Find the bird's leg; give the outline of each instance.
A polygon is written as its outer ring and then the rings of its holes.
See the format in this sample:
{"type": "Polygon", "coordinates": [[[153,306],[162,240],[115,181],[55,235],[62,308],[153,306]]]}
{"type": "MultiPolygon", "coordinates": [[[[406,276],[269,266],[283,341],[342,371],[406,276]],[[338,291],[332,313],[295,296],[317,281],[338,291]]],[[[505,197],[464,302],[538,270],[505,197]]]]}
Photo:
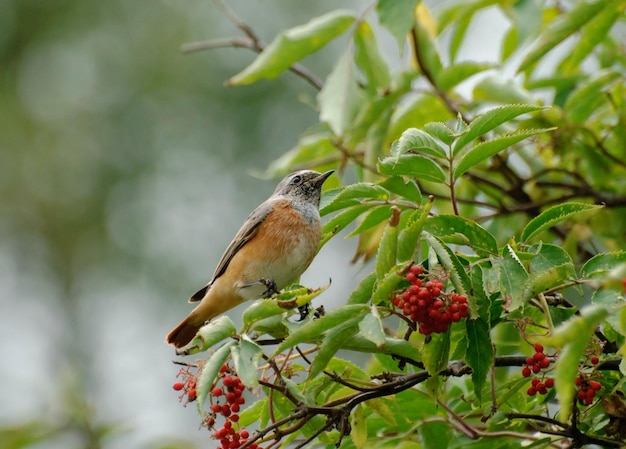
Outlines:
{"type": "Polygon", "coordinates": [[[266,279],[262,278],[258,280],[258,282],[266,287],[266,290],[260,295],[263,297],[269,297],[273,295],[274,294],[278,294],[279,292],[276,285],[275,281],[271,279],[266,279]]]}

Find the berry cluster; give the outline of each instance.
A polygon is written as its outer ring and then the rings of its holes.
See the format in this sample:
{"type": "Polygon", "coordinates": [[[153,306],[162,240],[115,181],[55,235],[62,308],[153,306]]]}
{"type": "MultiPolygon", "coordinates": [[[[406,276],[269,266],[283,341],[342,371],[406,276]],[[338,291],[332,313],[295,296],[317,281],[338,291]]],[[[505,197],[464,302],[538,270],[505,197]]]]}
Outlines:
{"type": "Polygon", "coordinates": [[[405,278],[411,285],[404,291],[393,299],[393,305],[401,309],[403,314],[419,324],[419,332],[424,335],[446,332],[450,325],[468,316],[467,296],[444,292],[444,286],[439,279],[428,279],[423,273],[422,267],[414,264],[410,269],[405,278]]]}
{"type": "Polygon", "coordinates": [[[175,391],[182,391],[182,393],[179,397],[179,401],[184,401],[185,399],[186,403],[191,402],[195,400],[197,396],[196,386],[198,375],[190,371],[189,367],[180,370],[176,377],[181,379],[181,380],[174,382],[173,386],[172,386],[175,391]]]}
{"type": "MultiPolygon", "coordinates": [[[[204,420],[204,426],[210,429],[214,429],[214,437],[221,442],[220,449],[236,449],[247,443],[249,436],[249,431],[238,426],[240,408],[245,402],[243,395],[245,387],[238,376],[225,364],[220,368],[220,375],[216,383],[211,390],[209,397],[211,401],[211,411],[204,420]],[[225,420],[223,427],[215,429],[216,420],[219,415],[223,416],[225,420]]],[[[255,442],[248,446],[252,449],[258,449],[258,445],[255,442]]]]}
{"type": "Polygon", "coordinates": [[[602,385],[597,381],[588,379],[585,375],[578,375],[575,380],[575,383],[578,388],[577,396],[579,404],[584,405],[590,405],[592,404],[596,394],[596,392],[602,389],[602,385]]]}
{"type": "MultiPolygon", "coordinates": [[[[529,377],[534,374],[539,374],[542,370],[546,370],[550,365],[550,359],[544,354],[544,348],[541,344],[537,343],[534,346],[534,355],[526,359],[526,365],[522,369],[522,373],[523,377],[529,377]]],[[[544,372],[541,378],[533,377],[531,381],[531,385],[526,392],[530,396],[534,396],[538,393],[544,395],[548,393],[548,390],[554,386],[554,379],[550,377],[546,377],[544,372]]]]}

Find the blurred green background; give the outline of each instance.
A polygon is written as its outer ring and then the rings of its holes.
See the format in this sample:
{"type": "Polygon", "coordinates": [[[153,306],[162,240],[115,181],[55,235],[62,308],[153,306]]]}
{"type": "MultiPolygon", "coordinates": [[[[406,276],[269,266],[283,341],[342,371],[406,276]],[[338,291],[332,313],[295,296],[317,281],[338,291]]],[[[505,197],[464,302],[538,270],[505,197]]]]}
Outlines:
{"type": "MultiPolygon", "coordinates": [[[[182,408],[171,386],[178,368],[172,362],[174,351],[163,343],[165,334],[191,309],[185,299],[208,280],[222,252],[250,210],[270,195],[277,181],[252,177],[296,143],[299,134],[318,120],[313,105],[317,91],[289,73],[274,81],[233,89],[223,87],[223,82],[254,59],[252,51],[227,48],[183,56],[179,46],[185,42],[242,35],[210,0],[133,2],[122,1],[90,2],[78,0],[2,0],[0,12],[0,442],[1,449],[34,442],[33,447],[68,448],[181,447],[179,441],[210,448],[209,433],[200,429],[196,407],[182,408]]],[[[336,8],[333,1],[243,0],[228,2],[267,43],[279,31],[336,8]]],[[[360,269],[349,265],[353,243],[337,239],[325,247],[302,280],[313,288],[333,280],[332,288],[319,299],[326,304],[345,296],[356,284],[360,269]]],[[[319,77],[325,77],[345,43],[341,39],[308,60],[319,77]]],[[[362,12],[370,3],[353,0],[342,4],[362,12]]]]}

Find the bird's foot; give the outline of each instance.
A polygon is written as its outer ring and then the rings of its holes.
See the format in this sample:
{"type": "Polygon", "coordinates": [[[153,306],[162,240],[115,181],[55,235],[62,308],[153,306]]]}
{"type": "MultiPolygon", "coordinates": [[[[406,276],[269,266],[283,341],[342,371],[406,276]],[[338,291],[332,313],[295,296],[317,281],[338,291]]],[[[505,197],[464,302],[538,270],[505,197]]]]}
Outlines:
{"type": "Polygon", "coordinates": [[[270,297],[275,294],[279,294],[279,291],[274,280],[262,278],[258,280],[258,282],[266,287],[266,290],[260,295],[263,297],[270,297]]]}

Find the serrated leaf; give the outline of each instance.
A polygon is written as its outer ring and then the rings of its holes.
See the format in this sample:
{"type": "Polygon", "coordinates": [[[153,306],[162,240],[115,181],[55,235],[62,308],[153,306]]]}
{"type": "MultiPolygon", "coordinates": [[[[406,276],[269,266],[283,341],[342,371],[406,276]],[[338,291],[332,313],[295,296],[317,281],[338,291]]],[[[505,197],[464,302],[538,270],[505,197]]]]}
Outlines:
{"type": "Polygon", "coordinates": [[[489,326],[482,318],[466,320],[467,343],[466,354],[466,361],[472,369],[472,379],[474,387],[474,391],[478,399],[481,400],[482,394],[482,390],[486,382],[489,372],[493,365],[494,355],[490,337],[489,326]]]}
{"type": "Polygon", "coordinates": [[[315,341],[325,332],[350,319],[356,317],[360,318],[364,314],[369,312],[369,306],[361,304],[352,304],[342,306],[332,310],[319,318],[308,322],[297,329],[282,342],[275,351],[273,357],[285,350],[301,343],[315,341]]]}
{"type": "Polygon", "coordinates": [[[528,250],[533,254],[536,250],[536,255],[530,260],[529,275],[529,279],[525,289],[524,297],[528,299],[548,289],[561,284],[576,275],[574,265],[568,253],[560,247],[553,245],[543,243],[539,245],[534,245],[528,250]]]}
{"type": "Polygon", "coordinates": [[[413,12],[420,0],[379,0],[376,5],[377,14],[381,25],[389,31],[396,40],[401,51],[402,51],[406,37],[413,25],[414,21],[413,12]]]}
{"type": "Polygon", "coordinates": [[[421,209],[413,212],[409,217],[399,235],[398,240],[398,251],[397,258],[399,262],[403,262],[412,260],[417,248],[417,243],[420,237],[424,224],[428,217],[433,204],[433,201],[428,201],[421,209]]]}
{"type": "Polygon", "coordinates": [[[453,154],[457,154],[463,147],[475,139],[494,129],[500,125],[521,115],[543,109],[543,107],[529,104],[513,104],[511,105],[504,105],[487,111],[476,118],[470,123],[468,131],[464,133],[454,142],[453,149],[453,154]]]}
{"type": "Polygon", "coordinates": [[[249,66],[228,80],[227,85],[243,85],[252,83],[261,79],[273,79],[304,57],[317,51],[347,30],[356,21],[354,12],[343,9],[339,9],[315,18],[305,24],[286,30],[278,35],[249,66]]]}
{"type": "Polygon", "coordinates": [[[612,81],[622,77],[621,73],[617,71],[601,71],[586,81],[569,95],[564,107],[567,119],[572,122],[578,124],[584,123],[593,113],[599,105],[606,101],[606,97],[602,93],[612,81]]]}
{"type": "Polygon", "coordinates": [[[413,179],[405,179],[399,176],[392,176],[378,184],[382,187],[400,196],[404,199],[411,201],[416,204],[421,204],[422,200],[422,196],[419,188],[413,179]]]}
{"type": "Polygon", "coordinates": [[[626,335],[626,330],[622,325],[621,316],[626,307],[626,302],[623,293],[612,289],[606,289],[604,290],[596,290],[592,296],[592,304],[600,306],[610,311],[610,312],[606,318],[606,320],[614,330],[623,335],[626,335]]]}
{"type": "Polygon", "coordinates": [[[560,350],[555,372],[555,386],[561,408],[559,412],[562,421],[567,421],[571,413],[576,388],[575,382],[581,358],[596,328],[608,315],[608,311],[603,307],[595,305],[582,309],[580,316],[575,316],[565,322],[556,329],[552,337],[546,339],[546,343],[556,347],[560,350]]]}
{"type": "Polygon", "coordinates": [[[329,203],[320,209],[320,215],[324,216],[328,214],[355,204],[360,204],[360,200],[364,198],[378,200],[385,200],[389,199],[389,192],[382,186],[370,183],[362,182],[351,184],[335,192],[332,192],[333,198],[329,203]]]}
{"type": "Polygon", "coordinates": [[[403,278],[403,277],[400,273],[406,268],[407,264],[398,264],[376,282],[372,296],[372,304],[377,305],[383,303],[388,302],[391,294],[396,288],[399,283],[403,278]]]}
{"type": "Polygon", "coordinates": [[[427,219],[424,224],[424,230],[438,237],[446,242],[469,246],[481,256],[488,256],[492,254],[497,254],[498,251],[496,239],[487,231],[475,222],[459,216],[449,215],[439,215],[427,219]]]}
{"type": "Polygon", "coordinates": [[[450,279],[454,286],[457,293],[462,294],[468,294],[471,290],[471,282],[466,272],[464,267],[458,258],[447,245],[438,238],[428,232],[422,231],[429,245],[434,251],[443,267],[449,272],[450,279]]]}
{"type": "Polygon", "coordinates": [[[377,42],[376,38],[370,25],[364,21],[360,21],[356,27],[354,35],[354,58],[357,65],[364,77],[369,91],[373,93],[378,89],[386,88],[390,82],[390,76],[388,66],[380,52],[380,47],[377,42]]]}
{"type": "Polygon", "coordinates": [[[450,343],[450,330],[446,331],[448,332],[431,334],[431,338],[429,342],[425,344],[422,349],[422,360],[427,371],[431,376],[436,377],[440,371],[446,368],[449,359],[450,343]]]}
{"type": "Polygon", "coordinates": [[[437,78],[437,86],[444,91],[452,88],[476,74],[495,67],[493,64],[484,62],[466,61],[462,61],[451,65],[442,69],[437,78]]]}
{"type": "Polygon", "coordinates": [[[533,101],[532,95],[518,82],[511,79],[505,79],[500,76],[493,76],[487,75],[475,84],[472,95],[475,100],[481,100],[491,102],[520,104],[518,103],[526,104],[533,101]]]}
{"type": "Polygon", "coordinates": [[[559,68],[559,73],[578,72],[583,61],[594,49],[599,44],[605,40],[611,29],[617,20],[623,16],[626,3],[622,1],[610,1],[605,3],[605,7],[580,30],[578,41],[568,56],[564,59],[559,68]]]}
{"type": "Polygon", "coordinates": [[[555,128],[544,128],[542,129],[529,129],[519,130],[513,133],[502,135],[476,145],[463,154],[456,166],[454,170],[454,176],[456,180],[464,173],[472,167],[514,144],[534,135],[554,130],[555,128]]]}
{"type": "Polygon", "coordinates": [[[310,366],[308,378],[312,379],[324,370],[330,360],[344,344],[358,332],[359,328],[359,322],[365,317],[362,315],[357,315],[331,328],[325,333],[317,353],[310,366]]]}
{"type": "Polygon", "coordinates": [[[270,299],[266,299],[258,300],[244,310],[242,317],[244,329],[248,329],[257,322],[276,315],[280,315],[291,309],[302,306],[309,303],[327,289],[331,284],[315,289],[302,287],[286,290],[270,299]]]}
{"type": "Polygon", "coordinates": [[[235,369],[243,384],[249,388],[256,388],[258,384],[257,372],[264,353],[261,347],[252,340],[246,334],[242,334],[240,338],[239,345],[231,347],[231,351],[232,359],[234,363],[235,369]]]}
{"type": "Polygon", "coordinates": [[[526,242],[539,233],[571,217],[582,213],[596,211],[605,206],[570,202],[551,207],[544,211],[539,215],[528,222],[522,231],[521,236],[521,240],[526,242]]]}
{"type": "Polygon", "coordinates": [[[365,448],[368,434],[366,421],[367,415],[364,404],[361,403],[357,405],[350,415],[350,437],[352,442],[357,449],[365,448]]]}
{"type": "Polygon", "coordinates": [[[547,53],[568,37],[577,32],[597,14],[611,2],[615,0],[601,0],[593,2],[584,2],[580,3],[572,10],[568,13],[561,16],[552,22],[533,44],[518,68],[518,72],[524,71],[543,57],[547,53]]]}
{"type": "Polygon", "coordinates": [[[378,169],[383,174],[389,175],[408,176],[420,180],[430,181],[439,183],[443,183],[446,178],[446,174],[440,166],[430,159],[426,157],[412,154],[403,155],[398,158],[394,157],[387,157],[378,163],[378,169]]]}
{"type": "Polygon", "coordinates": [[[455,137],[454,132],[449,126],[442,122],[429,122],[424,125],[424,129],[426,132],[442,141],[444,144],[449,145],[453,142],[455,137]]]}
{"type": "Polygon", "coordinates": [[[356,76],[354,72],[352,57],[349,52],[345,52],[344,54],[334,67],[327,79],[323,88],[318,95],[318,102],[320,110],[319,118],[321,122],[326,122],[337,136],[342,136],[359,111],[361,102],[362,95],[357,83],[356,76]]]}
{"type": "Polygon", "coordinates": [[[285,176],[292,171],[294,167],[303,166],[312,166],[317,165],[317,162],[326,162],[330,156],[336,154],[337,149],[332,141],[335,137],[327,126],[321,125],[310,129],[307,134],[301,136],[296,146],[291,149],[270,164],[264,175],[268,178],[273,178],[285,176]]]}
{"type": "MultiPolygon", "coordinates": [[[[384,230],[379,243],[375,264],[376,273],[379,278],[381,278],[396,264],[398,235],[398,230],[397,221],[400,217],[392,216],[384,230]]],[[[399,216],[399,211],[391,212],[399,216]]]]}
{"type": "Polygon", "coordinates": [[[524,306],[524,287],[528,279],[528,274],[513,249],[509,244],[504,248],[502,257],[492,256],[490,259],[498,274],[498,280],[503,301],[503,307],[505,311],[511,312],[524,306]]]}
{"type": "Polygon", "coordinates": [[[583,266],[581,270],[581,277],[590,278],[606,275],[615,267],[623,263],[626,263],[626,251],[615,251],[617,252],[602,253],[595,256],[588,260],[583,266]]]}
{"type": "Polygon", "coordinates": [[[380,224],[391,217],[392,211],[391,206],[385,205],[375,206],[371,207],[369,211],[365,214],[363,218],[357,226],[357,228],[346,237],[352,237],[359,234],[380,224]]]}
{"type": "Polygon", "coordinates": [[[361,280],[359,284],[355,290],[353,290],[345,304],[364,304],[368,303],[371,298],[375,283],[377,279],[377,275],[374,271],[361,280]]]}
{"type": "Polygon", "coordinates": [[[200,414],[204,414],[204,407],[207,396],[213,385],[217,377],[222,366],[231,354],[231,348],[235,346],[238,342],[234,341],[229,341],[222,346],[212,354],[206,362],[203,368],[199,379],[197,383],[197,407],[200,414]]]}
{"type": "Polygon", "coordinates": [[[268,397],[264,397],[255,400],[255,401],[241,410],[239,414],[239,425],[242,427],[246,427],[250,426],[254,423],[259,424],[259,428],[264,428],[269,416],[268,397]]]}
{"type": "Polygon", "coordinates": [[[419,152],[440,158],[446,158],[446,152],[440,145],[431,135],[424,131],[416,128],[409,128],[404,131],[399,139],[392,145],[391,154],[397,158],[408,152],[419,152]]]}
{"type": "Polygon", "coordinates": [[[373,206],[365,205],[359,205],[357,206],[353,206],[344,210],[332,218],[323,225],[322,238],[321,246],[327,242],[330,238],[338,233],[355,220],[362,214],[371,208],[373,206]]]}
{"type": "Polygon", "coordinates": [[[371,306],[371,312],[365,315],[359,323],[359,330],[362,336],[373,343],[378,347],[384,346],[386,339],[386,337],[382,322],[376,306],[371,306]]]}
{"type": "Polygon", "coordinates": [[[223,315],[201,327],[193,339],[188,346],[181,350],[177,350],[177,354],[182,355],[188,355],[203,351],[205,351],[217,343],[222,341],[227,338],[236,334],[236,328],[232,320],[228,316],[223,315]]]}

